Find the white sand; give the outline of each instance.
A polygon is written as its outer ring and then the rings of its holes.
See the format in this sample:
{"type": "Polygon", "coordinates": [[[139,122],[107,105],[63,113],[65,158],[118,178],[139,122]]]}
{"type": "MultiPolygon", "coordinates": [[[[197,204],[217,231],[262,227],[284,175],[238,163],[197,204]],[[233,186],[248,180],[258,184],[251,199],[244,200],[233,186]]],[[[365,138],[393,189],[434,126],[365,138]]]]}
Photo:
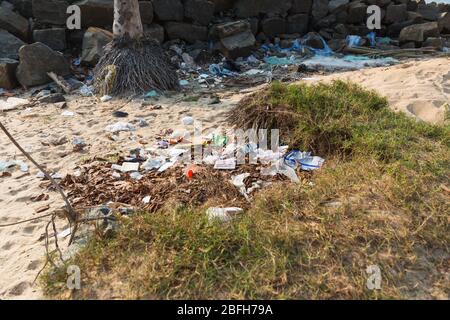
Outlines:
{"type": "MultiPolygon", "coordinates": [[[[61,115],[62,111],[53,105],[37,107],[30,110],[11,111],[6,113],[0,113],[0,120],[32,155],[38,161],[50,170],[65,174],[73,171],[81,159],[96,155],[102,156],[116,152],[122,154],[133,148],[141,146],[138,141],[142,139],[152,143],[156,133],[163,129],[182,127],[181,120],[184,116],[189,115],[203,122],[203,127],[213,129],[224,125],[224,113],[240,99],[243,95],[231,92],[223,97],[220,105],[209,105],[209,95],[205,94],[198,102],[182,102],[180,95],[153,103],[162,106],[163,110],[151,110],[150,106],[131,103],[120,109],[129,113],[129,117],[124,119],[113,118],[112,111],[117,110],[123,101],[96,103],[93,98],[79,98],[68,103],[68,110],[75,112],[74,117],[65,117],[61,115]],[[111,141],[104,130],[105,126],[120,121],[130,121],[136,118],[144,118],[151,126],[144,128],[139,128],[134,134],[121,132],[119,141],[111,141]],[[74,136],[81,137],[88,143],[87,154],[73,153],[71,142],[74,136]],[[41,142],[48,140],[47,135],[65,136],[68,142],[60,146],[43,146],[41,142]],[[129,138],[133,136],[138,136],[136,141],[129,138]]],[[[338,74],[317,78],[326,81],[336,78],[350,79],[387,96],[395,110],[402,110],[427,121],[438,122],[443,119],[443,105],[449,102],[450,86],[450,66],[449,59],[440,58],[426,61],[413,62],[387,68],[379,68],[338,74]]],[[[48,218],[37,221],[0,229],[0,299],[38,299],[43,297],[38,285],[32,283],[38,271],[43,266],[44,249],[44,241],[38,239],[44,232],[48,218]]],[[[50,212],[62,206],[63,202],[55,192],[48,192],[38,187],[41,180],[36,177],[37,169],[30,164],[30,174],[24,175],[19,169],[13,170],[13,176],[0,178],[0,225],[30,218],[50,212]],[[48,201],[32,202],[30,197],[46,192],[50,197],[48,201]],[[51,209],[39,214],[35,213],[35,209],[49,203],[51,209]]],[[[0,159],[13,158],[26,160],[9,141],[4,134],[0,132],[0,159]]],[[[61,231],[65,226],[65,221],[59,218],[58,225],[61,231]]]]}
{"type": "Polygon", "coordinates": [[[388,98],[391,108],[396,111],[401,111],[406,113],[421,120],[433,123],[439,123],[443,121],[446,106],[448,107],[450,103],[450,58],[439,58],[427,60],[414,61],[389,67],[384,67],[348,72],[332,74],[328,76],[315,78],[316,81],[329,81],[333,79],[338,79],[349,80],[360,84],[369,89],[375,90],[380,94],[388,98]]]}

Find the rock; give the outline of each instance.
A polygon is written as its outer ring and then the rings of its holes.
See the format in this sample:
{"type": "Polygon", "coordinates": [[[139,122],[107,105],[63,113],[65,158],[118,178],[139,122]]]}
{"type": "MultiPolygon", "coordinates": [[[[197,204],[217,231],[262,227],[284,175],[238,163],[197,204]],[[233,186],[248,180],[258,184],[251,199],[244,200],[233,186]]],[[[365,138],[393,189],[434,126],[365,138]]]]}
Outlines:
{"type": "Polygon", "coordinates": [[[327,0],[313,0],[312,7],[312,15],[315,20],[319,20],[325,17],[328,13],[328,9],[329,1],[327,0]]]}
{"type": "Polygon", "coordinates": [[[407,19],[405,20],[409,20],[414,21],[414,24],[418,24],[423,22],[423,18],[420,14],[416,12],[408,11],[407,14],[407,19]]]}
{"type": "Polygon", "coordinates": [[[207,0],[186,0],[184,3],[184,13],[185,17],[191,19],[196,22],[202,25],[208,25],[211,21],[214,15],[214,2],[207,0]]]}
{"type": "Polygon", "coordinates": [[[66,47],[66,30],[63,28],[54,28],[50,29],[33,30],[33,38],[35,42],[40,42],[46,45],[52,49],[58,51],[63,51],[66,47]]]}
{"type": "Polygon", "coordinates": [[[388,6],[387,5],[386,14],[384,20],[385,23],[389,24],[402,22],[406,20],[407,18],[407,6],[406,4],[402,4],[396,5],[392,4],[388,6]]]}
{"type": "Polygon", "coordinates": [[[434,4],[419,4],[417,8],[417,12],[426,20],[432,21],[436,21],[438,19],[439,15],[439,8],[434,4]]]}
{"type": "Polygon", "coordinates": [[[288,16],[287,21],[287,33],[297,33],[301,35],[301,36],[307,33],[308,29],[309,15],[307,14],[294,14],[296,15],[288,16]]]}
{"type": "Polygon", "coordinates": [[[438,3],[438,8],[441,13],[448,12],[450,12],[450,3],[446,4],[448,3],[438,3]]]}
{"type": "Polygon", "coordinates": [[[445,39],[444,39],[440,37],[428,37],[425,41],[422,46],[425,47],[432,47],[439,50],[443,50],[442,49],[445,45],[445,39]]]}
{"type": "Polygon", "coordinates": [[[38,22],[43,23],[58,25],[65,25],[68,16],[66,12],[70,2],[63,0],[33,0],[32,3],[33,16],[38,22]]]}
{"type": "Polygon", "coordinates": [[[63,55],[54,51],[47,46],[41,43],[34,43],[30,45],[25,45],[20,48],[19,55],[20,62],[17,68],[16,75],[18,80],[23,86],[28,87],[44,84],[51,82],[51,79],[48,77],[47,72],[53,72],[60,76],[64,76],[70,74],[70,65],[63,55]]]}
{"type": "Polygon", "coordinates": [[[37,100],[41,103],[56,103],[65,102],[66,100],[63,94],[61,93],[53,93],[55,94],[51,94],[43,96],[37,100]]]}
{"type": "Polygon", "coordinates": [[[343,8],[346,5],[351,1],[347,0],[331,0],[328,5],[328,10],[329,12],[333,12],[335,10],[343,8]]]}
{"type": "Polygon", "coordinates": [[[311,12],[312,4],[312,0],[293,0],[292,2],[292,6],[290,10],[290,13],[295,14],[301,13],[305,13],[309,14],[311,12]]]}
{"type": "Polygon", "coordinates": [[[10,0],[10,1],[14,6],[15,10],[21,15],[26,18],[31,18],[33,17],[32,6],[32,0],[10,0]]]}
{"type": "Polygon", "coordinates": [[[165,25],[168,38],[171,40],[175,39],[179,39],[184,40],[188,42],[193,43],[197,41],[206,41],[208,37],[208,31],[207,27],[195,25],[187,23],[177,22],[169,22],[165,25]]]}
{"type": "Polygon", "coordinates": [[[91,66],[95,66],[104,52],[104,48],[108,43],[112,41],[113,37],[112,33],[106,30],[100,28],[94,27],[90,27],[85,33],[83,39],[81,62],[87,65],[91,66]]]}
{"type": "Polygon", "coordinates": [[[18,61],[10,59],[5,58],[1,58],[3,59],[0,59],[0,88],[11,89],[17,87],[18,83],[15,75],[16,69],[19,63],[18,61]]]}
{"type": "Polygon", "coordinates": [[[413,42],[420,44],[424,42],[428,37],[439,37],[439,28],[437,22],[430,22],[426,23],[408,26],[402,29],[400,33],[399,38],[400,43],[413,42]]]}
{"type": "Polygon", "coordinates": [[[18,55],[19,50],[22,45],[25,45],[25,42],[16,37],[5,30],[0,29],[0,58],[6,58],[13,59],[17,60],[19,56],[18,55]]]}
{"type": "Polygon", "coordinates": [[[443,33],[450,33],[450,12],[445,12],[441,14],[438,20],[438,24],[440,32],[443,33]]]}
{"type": "Polygon", "coordinates": [[[144,27],[144,34],[148,37],[156,40],[160,43],[163,43],[164,41],[165,33],[164,29],[161,25],[154,23],[152,24],[144,27]]]}
{"type": "Polygon", "coordinates": [[[218,39],[227,37],[240,33],[250,30],[251,27],[249,22],[244,20],[237,20],[239,21],[234,21],[220,24],[214,25],[210,28],[210,35],[209,35],[211,39],[218,39]]]}
{"type": "Polygon", "coordinates": [[[154,16],[154,12],[153,5],[151,1],[139,1],[139,6],[140,10],[141,20],[143,24],[151,24],[153,21],[154,16]]]}
{"type": "Polygon", "coordinates": [[[272,38],[278,35],[286,33],[286,22],[283,18],[277,17],[270,17],[261,21],[261,28],[264,33],[270,38],[272,38]]]}
{"type": "Polygon", "coordinates": [[[255,44],[256,40],[252,32],[250,30],[240,33],[224,38],[220,39],[220,44],[221,50],[224,55],[225,56],[230,59],[235,59],[239,57],[245,57],[251,54],[255,44]]]}
{"type": "Polygon", "coordinates": [[[416,24],[417,23],[413,20],[409,20],[401,22],[398,23],[394,23],[389,26],[387,30],[386,36],[393,38],[398,38],[399,35],[402,29],[403,29],[406,27],[416,24]]]}
{"type": "Polygon", "coordinates": [[[74,3],[79,6],[81,11],[81,23],[83,28],[96,27],[111,28],[113,23],[114,11],[113,0],[85,0],[74,3]]]}
{"type": "Polygon", "coordinates": [[[348,8],[348,13],[347,22],[353,24],[363,23],[366,21],[367,13],[367,7],[368,6],[363,3],[357,2],[351,2],[348,8]]]}
{"type": "Polygon", "coordinates": [[[260,14],[271,14],[275,15],[277,14],[282,15],[286,14],[292,5],[292,0],[279,0],[275,1],[271,0],[237,0],[234,6],[236,11],[236,15],[240,18],[246,18],[256,16],[260,14]]]}
{"type": "Polygon", "coordinates": [[[337,22],[336,16],[333,14],[331,14],[319,20],[314,23],[314,27],[317,29],[329,28],[337,22]]]}
{"type": "Polygon", "coordinates": [[[178,21],[182,21],[184,14],[184,10],[182,2],[179,0],[153,0],[154,11],[159,20],[166,21],[171,21],[169,20],[178,21]]]}
{"type": "Polygon", "coordinates": [[[4,29],[22,40],[27,41],[29,37],[29,25],[28,20],[20,15],[9,9],[4,7],[0,7],[0,29],[4,29]]]}
{"type": "Polygon", "coordinates": [[[224,12],[228,10],[232,9],[234,4],[233,1],[225,0],[212,0],[212,1],[214,4],[215,13],[224,12]]]}

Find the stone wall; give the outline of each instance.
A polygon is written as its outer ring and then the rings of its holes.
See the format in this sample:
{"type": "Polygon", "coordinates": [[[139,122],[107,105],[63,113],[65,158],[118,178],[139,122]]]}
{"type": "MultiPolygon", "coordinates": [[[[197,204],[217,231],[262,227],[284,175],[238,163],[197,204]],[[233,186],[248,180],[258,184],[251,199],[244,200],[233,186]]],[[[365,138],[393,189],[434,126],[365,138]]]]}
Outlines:
{"type": "MultiPolygon", "coordinates": [[[[161,42],[165,42],[179,39],[188,43],[207,42],[231,58],[249,54],[255,44],[278,39],[291,39],[302,36],[311,31],[317,32],[331,45],[344,39],[349,35],[365,35],[370,31],[366,25],[368,5],[377,5],[382,8],[382,22],[381,29],[376,31],[377,36],[386,36],[399,39],[399,46],[406,47],[434,46],[443,47],[450,36],[450,4],[427,4],[422,0],[153,0],[140,1],[141,18],[147,35],[161,42]]],[[[82,62],[95,66],[103,45],[111,40],[111,29],[113,17],[113,0],[9,0],[0,2],[0,58],[17,59],[19,47],[26,43],[42,42],[54,50],[78,53],[82,51],[82,62]],[[82,30],[67,30],[65,26],[68,15],[66,11],[70,4],[77,4],[81,10],[82,30]]]]}

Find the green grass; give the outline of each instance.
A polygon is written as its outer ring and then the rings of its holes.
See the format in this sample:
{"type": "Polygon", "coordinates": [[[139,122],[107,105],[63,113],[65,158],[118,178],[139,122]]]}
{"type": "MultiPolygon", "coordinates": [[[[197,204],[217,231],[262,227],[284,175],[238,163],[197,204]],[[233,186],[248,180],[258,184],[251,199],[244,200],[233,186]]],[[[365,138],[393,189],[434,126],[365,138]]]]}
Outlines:
{"type": "Polygon", "coordinates": [[[82,272],[82,290],[70,292],[64,286],[66,275],[64,267],[47,270],[43,280],[44,290],[49,297],[82,299],[90,298],[213,299],[383,299],[406,298],[449,298],[448,274],[450,249],[448,186],[449,150],[449,127],[426,124],[390,111],[385,100],[352,84],[336,82],[329,85],[306,86],[275,84],[268,90],[243,101],[237,111],[262,105],[266,109],[291,113],[288,118],[271,113],[268,119],[254,118],[275,128],[284,127],[283,138],[304,149],[320,151],[327,159],[326,166],[313,175],[313,184],[294,184],[276,185],[259,193],[249,210],[229,224],[211,224],[206,221],[204,208],[163,209],[156,214],[141,213],[122,222],[122,227],[113,238],[96,237],[67,264],[78,264],[82,272]],[[382,273],[381,290],[370,291],[366,287],[368,265],[379,265],[382,273]]]}

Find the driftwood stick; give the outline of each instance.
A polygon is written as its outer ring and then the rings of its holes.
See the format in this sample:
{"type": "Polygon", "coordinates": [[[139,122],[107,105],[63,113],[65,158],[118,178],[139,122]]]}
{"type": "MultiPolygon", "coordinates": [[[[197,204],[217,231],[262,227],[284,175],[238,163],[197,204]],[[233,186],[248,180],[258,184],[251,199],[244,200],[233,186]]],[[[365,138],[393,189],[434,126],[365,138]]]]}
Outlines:
{"type": "Polygon", "coordinates": [[[63,79],[61,79],[53,72],[48,72],[47,75],[57,84],[61,87],[66,94],[69,94],[71,91],[70,85],[63,79]]]}
{"type": "Polygon", "coordinates": [[[69,222],[76,224],[77,215],[63,191],[59,184],[53,179],[47,171],[32,158],[30,154],[26,152],[12,136],[0,121],[0,128],[6,135],[15,146],[22,152],[24,156],[34,164],[37,168],[43,172],[46,178],[50,180],[52,184],[55,188],[60,194],[64,201],[66,205],[67,211],[67,215],[69,222]]]}

